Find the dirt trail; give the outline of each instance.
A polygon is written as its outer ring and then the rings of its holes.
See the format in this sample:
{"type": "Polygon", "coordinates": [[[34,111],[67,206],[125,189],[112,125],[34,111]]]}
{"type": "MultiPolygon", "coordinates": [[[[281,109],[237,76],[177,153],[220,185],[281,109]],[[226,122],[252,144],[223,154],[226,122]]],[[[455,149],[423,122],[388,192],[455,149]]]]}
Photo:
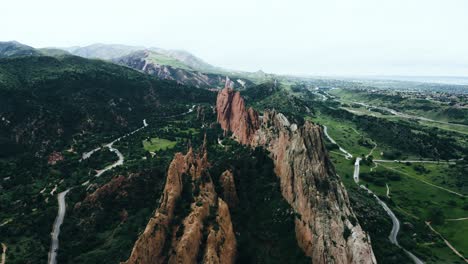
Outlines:
{"type": "Polygon", "coordinates": [[[447,241],[444,237],[431,226],[430,222],[425,222],[428,227],[435,233],[440,236],[440,237],[453,252],[465,261],[465,263],[468,263],[468,260],[459,252],[447,241]]]}
{"type": "Polygon", "coordinates": [[[382,165],[384,167],[390,170],[397,171],[395,172],[401,173],[407,176],[417,180],[426,184],[434,187],[448,192],[456,195],[461,197],[465,197],[467,196],[460,193],[450,190],[440,186],[436,185],[424,180],[420,179],[402,171],[389,167],[382,165]]]}

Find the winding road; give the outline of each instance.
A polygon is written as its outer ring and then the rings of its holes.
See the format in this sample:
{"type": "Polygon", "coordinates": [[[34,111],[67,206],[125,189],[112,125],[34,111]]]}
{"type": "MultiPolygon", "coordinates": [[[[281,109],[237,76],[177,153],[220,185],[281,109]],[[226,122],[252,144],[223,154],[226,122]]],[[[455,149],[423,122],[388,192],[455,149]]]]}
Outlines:
{"type": "MultiPolygon", "coordinates": [[[[57,197],[59,206],[58,213],[53,226],[53,230],[51,234],[52,239],[48,257],[48,264],[57,264],[56,258],[59,247],[59,240],[60,228],[64,220],[66,209],[66,204],[65,197],[68,192],[75,187],[72,187],[63,192],[59,193],[57,197]]],[[[143,119],[143,126],[129,133],[124,135],[103,146],[108,148],[118,156],[118,160],[114,163],[106,167],[98,172],[95,177],[99,177],[105,172],[123,164],[124,162],[124,157],[121,152],[117,149],[113,147],[113,144],[128,136],[132,135],[142,129],[148,126],[146,119],[143,119]]],[[[101,149],[101,146],[88,152],[83,153],[82,160],[89,158],[93,154],[101,149]]],[[[175,116],[185,115],[190,113],[194,111],[196,105],[192,105],[192,106],[188,111],[183,113],[175,116]]],[[[80,185],[84,186],[89,184],[90,180],[88,180],[80,185]]],[[[6,250],[6,245],[3,250],[4,252],[2,258],[6,250]]],[[[4,264],[3,260],[0,264],[4,264]]]]}
{"type": "Polygon", "coordinates": [[[383,208],[391,218],[393,226],[391,231],[389,235],[389,239],[391,243],[399,247],[404,250],[405,253],[412,259],[415,264],[423,264],[425,263],[413,254],[399,245],[397,238],[400,228],[400,223],[398,219],[391,209],[390,209],[386,203],[385,203],[376,195],[370,190],[363,185],[360,185],[360,189],[361,188],[365,190],[369,193],[373,195],[373,196],[383,208]]]}
{"type": "MultiPolygon", "coordinates": [[[[98,170],[96,175],[95,176],[95,177],[99,177],[104,173],[118,166],[123,165],[124,161],[124,157],[122,153],[116,148],[113,147],[113,144],[131,135],[132,135],[148,126],[146,119],[143,119],[143,126],[135,130],[120,137],[105,145],[104,146],[104,147],[109,149],[110,151],[115,153],[117,155],[118,159],[117,161],[101,170],[98,170]]],[[[86,159],[92,157],[90,156],[102,148],[100,147],[99,147],[83,154],[82,159],[86,159]]],[[[85,182],[81,185],[85,185],[89,184],[89,180],[85,182]]]]}
{"type": "MultiPolygon", "coordinates": [[[[392,229],[389,235],[389,239],[391,243],[403,249],[406,254],[412,259],[415,264],[425,264],[419,258],[399,245],[397,238],[400,227],[400,223],[398,219],[393,212],[386,203],[385,203],[376,195],[369,189],[363,185],[359,185],[359,187],[365,190],[369,193],[373,195],[374,197],[387,213],[391,219],[393,224],[392,229]]],[[[360,184],[359,183],[360,161],[363,160],[359,157],[356,157],[355,165],[353,177],[356,184],[360,184]]],[[[330,141],[336,144],[334,140],[328,135],[326,126],[324,126],[324,132],[330,141]]],[[[347,153],[352,156],[350,153],[343,149],[342,152],[347,153]]],[[[340,150],[342,149],[340,146],[340,150]]]]}
{"type": "MultiPolygon", "coordinates": [[[[51,245],[48,256],[48,264],[57,264],[56,258],[59,247],[59,240],[60,228],[64,220],[66,209],[66,203],[65,199],[66,195],[73,187],[58,194],[57,198],[59,207],[58,208],[58,213],[54,222],[53,229],[51,236],[51,245]]],[[[118,160],[112,164],[99,171],[98,172],[95,177],[99,177],[105,172],[123,164],[124,160],[124,157],[121,152],[117,149],[113,147],[114,143],[130,135],[132,135],[142,129],[148,126],[145,118],[143,121],[143,126],[105,145],[109,150],[113,152],[118,156],[118,160]]],[[[101,149],[101,147],[99,147],[83,154],[82,157],[83,160],[89,158],[94,153],[101,149]]],[[[90,181],[89,180],[80,185],[86,186],[90,181]]],[[[57,186],[53,189],[56,190],[57,186]]]]}
{"type": "Polygon", "coordinates": [[[60,228],[63,222],[65,216],[66,208],[65,196],[70,190],[71,189],[67,189],[66,191],[59,193],[57,197],[59,206],[57,216],[54,222],[53,229],[52,233],[51,234],[52,239],[51,240],[51,245],[48,257],[48,264],[56,264],[57,262],[56,260],[57,252],[59,248],[59,240],[60,228]]]}
{"type": "Polygon", "coordinates": [[[347,151],[337,144],[337,143],[334,139],[330,137],[328,133],[328,129],[327,126],[323,125],[323,130],[325,135],[329,140],[329,141],[338,146],[340,151],[345,154],[345,158],[347,159],[351,159],[353,156],[347,151]]]}

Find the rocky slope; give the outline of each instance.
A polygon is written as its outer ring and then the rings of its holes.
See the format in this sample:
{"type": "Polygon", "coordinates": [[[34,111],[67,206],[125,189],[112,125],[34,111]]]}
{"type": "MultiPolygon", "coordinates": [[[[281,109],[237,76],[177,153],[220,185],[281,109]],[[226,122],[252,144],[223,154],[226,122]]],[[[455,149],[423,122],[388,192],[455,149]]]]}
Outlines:
{"type": "MultiPolygon", "coordinates": [[[[168,55],[149,50],[141,50],[113,60],[115,62],[144,72],[157,77],[161,79],[172,80],[176,81],[182,84],[194,86],[200,88],[210,88],[225,87],[225,79],[223,75],[203,72],[198,68],[190,66],[192,64],[186,64],[184,60],[179,60],[178,57],[173,57],[172,53],[168,55]]],[[[242,78],[235,81],[235,85],[241,88],[251,84],[251,81],[242,78]]]]}
{"type": "Polygon", "coordinates": [[[204,146],[202,151],[196,156],[191,148],[187,154],[177,153],[169,166],[166,183],[160,202],[159,207],[136,242],[130,257],[125,263],[196,263],[202,261],[206,263],[234,263],[236,252],[236,241],[233,229],[228,205],[222,199],[218,197],[213,183],[207,170],[209,166],[204,146]]]}
{"type": "Polygon", "coordinates": [[[350,205],[346,190],[337,176],[326,152],[322,137],[322,132],[320,127],[309,122],[300,127],[295,124],[291,124],[285,116],[274,111],[267,111],[261,116],[251,108],[246,109],[243,99],[239,93],[229,88],[224,88],[218,95],[216,108],[218,113],[218,122],[225,131],[230,131],[239,142],[253,147],[260,146],[264,147],[269,151],[275,165],[275,171],[280,180],[283,197],[290,204],[297,214],[295,224],[297,242],[306,254],[311,257],[313,263],[376,263],[369,237],[362,229],[356,219],[350,205]]]}

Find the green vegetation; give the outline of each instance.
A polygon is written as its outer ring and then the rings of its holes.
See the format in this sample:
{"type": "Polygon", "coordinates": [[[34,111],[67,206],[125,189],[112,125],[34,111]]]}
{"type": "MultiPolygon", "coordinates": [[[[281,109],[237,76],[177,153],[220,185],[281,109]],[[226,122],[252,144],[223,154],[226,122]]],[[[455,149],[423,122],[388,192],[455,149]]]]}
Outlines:
{"type": "Polygon", "coordinates": [[[187,122],[179,123],[168,117],[176,115],[178,120],[184,120],[182,114],[195,104],[214,101],[216,94],[209,91],[190,88],[167,81],[160,81],[136,71],[110,63],[71,56],[53,57],[37,56],[0,59],[0,113],[2,124],[0,128],[0,169],[2,173],[0,180],[0,237],[8,246],[7,263],[45,263],[50,245],[50,233],[57,211],[56,194],[70,187],[75,187],[67,196],[67,216],[62,228],[60,243],[59,263],[94,263],[103,259],[116,262],[126,259],[138,233],[145,226],[159,196],[161,187],[164,182],[166,169],[175,151],[184,151],[189,141],[199,144],[190,131],[203,125],[192,115],[187,116],[187,122]],[[101,205],[84,205],[75,211],[75,205],[82,203],[86,196],[96,188],[108,183],[114,176],[122,175],[126,177],[134,174],[142,175],[126,187],[132,195],[104,197],[101,205]],[[101,169],[115,161],[117,157],[106,148],[93,154],[89,159],[80,162],[82,153],[92,150],[142,126],[143,118],[151,125],[113,145],[125,156],[125,164],[107,172],[98,178],[94,177],[96,169],[101,169]],[[182,132],[171,135],[180,139],[172,149],[158,151],[158,158],[153,158],[141,145],[143,140],[153,137],[172,139],[166,136],[167,132],[157,129],[169,125],[182,132]],[[47,164],[48,157],[54,150],[64,157],[54,165],[47,164]],[[92,187],[88,190],[81,183],[91,180],[92,187]],[[128,221],[121,221],[126,214],[128,221]]]}
{"type": "MultiPolygon", "coordinates": [[[[341,89],[335,89],[329,92],[338,97],[344,102],[352,103],[353,102],[360,102],[380,107],[386,107],[391,109],[395,109],[401,112],[409,114],[428,118],[443,122],[449,122],[455,124],[461,124],[468,125],[468,108],[454,106],[460,103],[464,104],[468,103],[460,97],[460,99],[453,98],[448,102],[442,102],[438,101],[407,97],[397,94],[387,94],[383,92],[372,93],[367,90],[359,90],[355,89],[351,90],[341,89]]],[[[375,108],[368,108],[368,110],[382,112],[375,108]]],[[[381,113],[387,115],[390,113],[381,113]]]]}
{"type": "MultiPolygon", "coordinates": [[[[464,197],[447,191],[448,190],[466,195],[466,169],[466,161],[460,160],[454,164],[442,163],[379,163],[378,166],[364,159],[361,163],[360,184],[365,184],[390,206],[400,220],[401,228],[398,239],[400,244],[428,263],[461,263],[460,258],[453,253],[438,236],[428,229],[424,221],[432,220],[432,226],[460,251],[467,253],[468,249],[464,237],[468,222],[448,220],[466,217],[468,207],[464,197]],[[388,184],[390,198],[387,198],[387,188],[388,184]]],[[[318,110],[310,119],[328,127],[328,132],[337,143],[356,157],[369,154],[375,142],[377,146],[372,153],[373,159],[385,159],[418,160],[422,158],[444,159],[465,157],[466,153],[466,137],[459,133],[426,127],[418,123],[385,116],[380,113],[374,116],[351,113],[339,108],[341,104],[335,101],[315,104],[318,110]]],[[[370,225],[367,219],[372,212],[362,213],[361,204],[365,201],[365,197],[354,199],[359,191],[353,179],[354,160],[346,160],[336,146],[328,143],[331,159],[347,188],[354,209],[363,227],[369,231],[377,258],[381,263],[382,255],[392,254],[388,247],[381,247],[382,241],[375,242],[377,232],[376,228],[385,222],[386,213],[382,214],[383,218],[370,225]]],[[[351,109],[359,109],[362,107],[347,105],[351,109]]],[[[385,238],[391,232],[387,231],[383,233],[385,238]]]]}
{"type": "Polygon", "coordinates": [[[355,185],[349,185],[347,188],[351,204],[360,224],[361,224],[362,228],[368,232],[371,238],[374,253],[379,263],[409,263],[411,261],[403,251],[402,249],[390,243],[388,236],[392,228],[392,222],[385,211],[376,200],[365,191],[359,188],[355,185]]]}
{"type": "MultiPolygon", "coordinates": [[[[218,146],[210,148],[210,159],[213,167],[210,172],[216,184],[223,170],[230,169],[236,173],[234,177],[238,196],[240,201],[239,205],[231,210],[233,224],[236,235],[238,252],[237,263],[310,263],[310,259],[306,257],[297,244],[294,229],[294,220],[296,216],[294,212],[282,196],[278,179],[274,172],[273,162],[263,150],[259,148],[252,150],[231,140],[223,140],[224,148],[218,146]]],[[[219,186],[217,192],[222,193],[219,186]]]]}
{"type": "Polygon", "coordinates": [[[172,148],[178,143],[176,142],[165,139],[159,138],[151,138],[151,139],[143,141],[143,145],[144,149],[151,152],[155,152],[160,150],[164,150],[172,148]]]}
{"type": "MultiPolygon", "coordinates": [[[[50,232],[57,210],[56,193],[74,187],[67,197],[67,216],[62,228],[58,261],[62,263],[117,263],[127,259],[134,243],[156,208],[164,185],[167,168],[176,152],[185,152],[189,146],[199,147],[206,133],[211,176],[218,194],[223,195],[218,178],[225,169],[233,170],[240,206],[230,209],[238,246],[238,263],[311,263],[297,244],[294,232],[294,221],[298,216],[283,198],[273,164],[266,151],[244,147],[225,137],[211,108],[216,96],[216,92],[179,85],[175,82],[161,81],[128,68],[97,60],[90,60],[63,54],[55,50],[42,50],[53,57],[34,55],[0,59],[0,155],[0,238],[9,246],[7,263],[45,263],[50,243],[50,232]],[[104,147],[88,159],[80,161],[84,152],[100,147],[142,126],[143,118],[150,125],[112,145],[125,156],[125,163],[95,178],[95,172],[116,161],[117,156],[104,147]],[[47,163],[49,155],[54,152],[64,158],[53,165],[47,163]],[[187,112],[194,105],[202,111],[187,112]],[[222,145],[218,144],[218,138],[223,138],[222,145]],[[89,179],[89,185],[81,185],[89,179]]],[[[291,121],[299,123],[309,120],[328,127],[328,132],[339,145],[357,157],[361,157],[361,183],[366,185],[391,207],[401,222],[399,243],[428,263],[456,263],[461,261],[423,222],[430,220],[434,228],[464,254],[468,252],[467,240],[468,221],[456,220],[467,216],[467,138],[462,126],[396,117],[384,109],[359,105],[352,101],[363,101],[373,105],[395,109],[445,122],[466,123],[466,109],[462,107],[463,99],[449,99],[445,102],[359,91],[354,94],[345,90],[317,91],[314,87],[357,86],[361,84],[329,80],[283,80],[278,82],[271,81],[241,90],[247,104],[259,110],[274,109],[285,114],[291,121]],[[464,158],[453,163],[373,163],[377,159],[425,159],[444,160],[464,158]],[[328,92],[341,97],[341,102],[329,98],[328,92]]],[[[392,225],[390,218],[374,198],[358,187],[353,181],[354,159],[346,160],[336,145],[327,140],[326,144],[337,173],[347,188],[353,209],[362,227],[369,232],[378,263],[408,263],[408,258],[401,249],[391,244],[388,238],[392,225]]],[[[197,189],[184,188],[184,206],[177,206],[177,222],[184,216],[197,189]]],[[[187,66],[170,56],[152,53],[148,59],[164,64],[182,68],[187,66]]],[[[257,81],[271,80],[271,76],[259,72],[250,74],[257,81]]],[[[351,231],[345,228],[344,237],[351,235],[351,231]]],[[[208,222],[213,221],[215,215],[210,214],[208,222]]]]}
{"type": "Polygon", "coordinates": [[[352,121],[359,130],[364,131],[374,140],[380,145],[392,146],[400,151],[417,157],[445,160],[459,158],[467,151],[467,147],[451,132],[426,128],[414,123],[406,121],[391,121],[384,119],[371,116],[353,114],[345,110],[326,107],[321,108],[321,114],[332,117],[340,121],[352,121]]]}
{"type": "Polygon", "coordinates": [[[154,52],[149,52],[149,54],[147,58],[148,61],[156,64],[163,65],[171,66],[177,68],[189,70],[194,70],[189,66],[181,61],[177,60],[174,58],[160,53],[154,52]]]}

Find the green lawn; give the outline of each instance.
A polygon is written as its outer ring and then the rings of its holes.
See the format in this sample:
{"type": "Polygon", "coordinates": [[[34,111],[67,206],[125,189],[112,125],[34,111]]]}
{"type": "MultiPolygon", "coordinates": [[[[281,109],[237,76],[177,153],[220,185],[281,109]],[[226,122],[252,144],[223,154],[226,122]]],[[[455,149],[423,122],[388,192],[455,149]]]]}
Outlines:
{"type": "Polygon", "coordinates": [[[143,140],[143,145],[144,149],[151,152],[155,152],[160,150],[164,150],[173,148],[177,143],[176,141],[171,141],[166,139],[158,138],[152,138],[149,140],[143,140]]]}

